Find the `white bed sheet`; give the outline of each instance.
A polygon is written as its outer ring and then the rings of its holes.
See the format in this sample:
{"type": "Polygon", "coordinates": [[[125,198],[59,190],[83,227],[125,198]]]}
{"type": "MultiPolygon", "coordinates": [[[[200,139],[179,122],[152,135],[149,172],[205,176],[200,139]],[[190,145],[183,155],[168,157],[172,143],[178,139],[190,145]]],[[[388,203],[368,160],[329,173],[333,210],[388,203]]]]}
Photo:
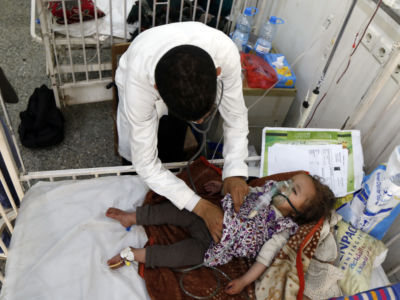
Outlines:
{"type": "Polygon", "coordinates": [[[137,266],[124,267],[117,270],[110,270],[106,264],[107,259],[113,256],[126,246],[142,247],[148,239],[142,226],[133,226],[129,233],[117,221],[107,218],[104,214],[108,207],[113,206],[123,209],[132,209],[142,203],[148,187],[136,176],[116,176],[85,180],[54,182],[41,182],[34,185],[26,194],[19,211],[6,265],[6,279],[2,289],[0,299],[15,300],[38,299],[42,300],[73,299],[95,300],[128,299],[150,299],[143,280],[138,274],[137,266]]]}
{"type": "MultiPolygon", "coordinates": [[[[142,247],[148,239],[142,226],[133,226],[129,233],[116,221],[107,218],[104,214],[108,207],[112,206],[127,210],[132,210],[142,204],[145,195],[148,190],[145,184],[136,176],[111,176],[96,179],[54,182],[41,182],[33,186],[25,196],[20,209],[12,239],[6,267],[6,279],[1,291],[0,300],[15,300],[38,299],[43,300],[72,299],[77,300],[150,299],[143,280],[137,273],[137,266],[122,268],[118,270],[110,270],[106,264],[107,259],[113,256],[126,246],[142,247]]],[[[383,268],[373,269],[370,288],[388,285],[389,282],[383,268]]]]}
{"type": "Polygon", "coordinates": [[[391,284],[382,266],[380,266],[378,267],[373,269],[371,274],[370,287],[368,288],[372,289],[380,287],[387,286],[391,284]]]}
{"type": "MultiPolygon", "coordinates": [[[[115,37],[126,38],[130,38],[129,32],[134,32],[138,26],[137,24],[126,24],[127,28],[127,33],[125,37],[125,25],[126,21],[124,17],[124,2],[126,1],[126,18],[135,2],[135,0],[112,0],[112,35],[115,37]]],[[[110,4],[109,6],[110,0],[97,0],[97,7],[105,13],[104,17],[98,19],[98,27],[100,38],[101,40],[111,35],[111,29],[110,4]]],[[[96,22],[93,18],[93,20],[83,22],[83,36],[90,36],[96,34],[96,22]]],[[[81,27],[79,23],[68,24],[68,30],[70,35],[76,37],[82,36],[81,27]]],[[[66,35],[66,26],[55,23],[53,25],[53,30],[66,35]]]]}

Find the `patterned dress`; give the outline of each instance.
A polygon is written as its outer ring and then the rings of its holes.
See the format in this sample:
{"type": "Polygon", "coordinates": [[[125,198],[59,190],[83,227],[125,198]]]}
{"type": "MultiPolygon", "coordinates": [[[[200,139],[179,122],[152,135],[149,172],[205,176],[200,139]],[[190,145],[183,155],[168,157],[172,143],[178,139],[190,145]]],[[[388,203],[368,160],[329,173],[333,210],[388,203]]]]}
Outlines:
{"type": "Polygon", "coordinates": [[[212,266],[221,265],[227,263],[235,257],[244,257],[255,258],[263,245],[268,240],[276,233],[287,230],[291,236],[297,231],[298,226],[290,217],[277,217],[275,212],[270,203],[262,207],[254,218],[250,219],[248,216],[252,210],[258,203],[258,199],[261,195],[270,191],[274,184],[274,181],[267,181],[265,185],[260,190],[252,189],[250,193],[246,198],[238,213],[235,212],[233,202],[229,193],[222,200],[222,207],[224,211],[223,230],[221,239],[219,243],[212,242],[204,257],[205,264],[212,266]]]}

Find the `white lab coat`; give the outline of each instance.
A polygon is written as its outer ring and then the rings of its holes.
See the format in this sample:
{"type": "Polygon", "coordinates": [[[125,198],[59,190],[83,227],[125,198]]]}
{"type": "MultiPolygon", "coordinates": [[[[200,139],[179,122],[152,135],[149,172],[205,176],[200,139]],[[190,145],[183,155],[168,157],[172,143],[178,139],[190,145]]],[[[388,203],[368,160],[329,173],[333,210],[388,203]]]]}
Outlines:
{"type": "Polygon", "coordinates": [[[126,52],[121,56],[115,78],[119,94],[117,121],[119,140],[119,152],[121,156],[132,162],[138,173],[150,188],[159,194],[164,196],[180,209],[185,208],[191,211],[200,199],[185,183],[163,167],[158,157],[157,146],[157,134],[159,119],[169,111],[154,86],[155,82],[154,74],[157,63],[164,54],[172,48],[180,45],[187,44],[198,46],[208,52],[212,58],[216,67],[221,67],[222,71],[219,77],[224,83],[224,92],[219,111],[224,120],[224,141],[223,154],[225,161],[223,172],[223,178],[234,176],[248,176],[247,166],[244,160],[248,156],[247,145],[248,124],[246,107],[243,99],[240,57],[237,49],[233,42],[222,32],[197,22],[185,22],[159,26],[145,31],[136,37],[126,52]]]}

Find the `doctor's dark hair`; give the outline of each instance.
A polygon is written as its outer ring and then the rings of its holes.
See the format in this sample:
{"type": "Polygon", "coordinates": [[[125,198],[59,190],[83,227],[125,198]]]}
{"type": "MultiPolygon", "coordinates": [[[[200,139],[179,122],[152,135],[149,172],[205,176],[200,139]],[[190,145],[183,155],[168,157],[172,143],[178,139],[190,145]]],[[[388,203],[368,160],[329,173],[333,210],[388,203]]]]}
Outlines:
{"type": "Polygon", "coordinates": [[[217,77],[215,65],[210,55],[205,51],[198,47],[190,45],[182,45],[173,48],[163,55],[156,67],[155,72],[155,80],[158,91],[161,97],[164,101],[170,113],[180,119],[187,121],[195,121],[200,119],[210,111],[215,100],[217,88],[217,77]]]}
{"type": "Polygon", "coordinates": [[[327,218],[330,216],[335,204],[335,197],[333,192],[328,186],[321,182],[321,178],[317,176],[306,175],[311,179],[315,188],[315,193],[314,197],[308,199],[301,209],[300,215],[293,218],[296,223],[300,225],[313,222],[318,222],[322,217],[327,218]]]}

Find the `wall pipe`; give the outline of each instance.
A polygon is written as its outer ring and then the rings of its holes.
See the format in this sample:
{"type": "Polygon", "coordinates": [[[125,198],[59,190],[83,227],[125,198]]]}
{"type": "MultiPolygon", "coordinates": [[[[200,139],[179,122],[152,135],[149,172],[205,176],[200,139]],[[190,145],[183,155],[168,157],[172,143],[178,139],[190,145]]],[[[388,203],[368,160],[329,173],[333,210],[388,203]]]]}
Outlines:
{"type": "Polygon", "coordinates": [[[345,19],[342,25],[337,38],[329,56],[322,73],[321,77],[312,93],[311,98],[312,101],[308,101],[307,98],[303,104],[306,109],[298,123],[297,128],[305,127],[304,126],[313,109],[315,101],[319,94],[319,89],[325,78],[330,65],[334,55],[340,42],[349,20],[356,4],[358,0],[352,0],[352,2],[345,19]]]}

